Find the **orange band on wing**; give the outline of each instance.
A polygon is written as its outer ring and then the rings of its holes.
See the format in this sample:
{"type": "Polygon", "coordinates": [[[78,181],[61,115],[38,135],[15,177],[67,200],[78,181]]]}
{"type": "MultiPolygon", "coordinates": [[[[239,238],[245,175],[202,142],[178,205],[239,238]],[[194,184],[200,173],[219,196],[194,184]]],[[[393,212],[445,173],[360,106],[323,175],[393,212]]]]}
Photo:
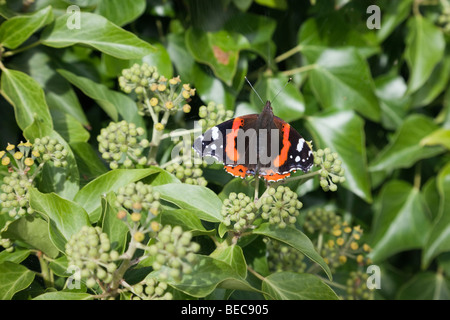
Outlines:
{"type": "Polygon", "coordinates": [[[262,175],[262,176],[266,181],[271,182],[279,181],[285,179],[285,178],[290,176],[291,172],[284,174],[275,174],[277,173],[270,175],[262,175]]]}
{"type": "Polygon", "coordinates": [[[226,171],[234,176],[244,178],[246,175],[247,169],[246,167],[242,165],[239,165],[234,167],[226,166],[224,167],[226,171]]]}
{"type": "Polygon", "coordinates": [[[274,159],[273,165],[278,168],[285,163],[288,157],[288,152],[291,145],[290,140],[289,142],[290,126],[289,124],[285,124],[283,127],[283,141],[282,139],[283,146],[281,150],[279,155],[274,159]]]}
{"type": "Polygon", "coordinates": [[[238,117],[234,119],[231,132],[227,134],[226,139],[226,147],[225,151],[228,158],[235,162],[239,160],[239,155],[237,151],[235,139],[237,137],[238,131],[241,126],[243,126],[243,119],[238,117]]]}

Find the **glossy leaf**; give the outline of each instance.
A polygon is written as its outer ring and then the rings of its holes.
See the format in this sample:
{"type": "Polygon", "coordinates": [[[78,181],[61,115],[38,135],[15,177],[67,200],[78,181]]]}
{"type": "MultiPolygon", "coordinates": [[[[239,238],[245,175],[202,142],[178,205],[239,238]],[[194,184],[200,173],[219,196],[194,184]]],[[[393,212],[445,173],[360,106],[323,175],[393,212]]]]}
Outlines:
{"type": "Polygon", "coordinates": [[[222,202],[213,191],[205,187],[185,184],[176,184],[168,184],[156,186],[155,185],[154,190],[160,192],[161,199],[173,203],[183,209],[189,210],[193,213],[200,219],[212,222],[218,222],[222,221],[223,217],[220,212],[222,202]]]}
{"type": "Polygon", "coordinates": [[[241,246],[234,245],[224,247],[220,246],[214,251],[210,255],[210,257],[223,261],[230,265],[241,277],[245,279],[247,275],[247,266],[241,246]]]}
{"type": "Polygon", "coordinates": [[[161,224],[164,225],[180,226],[186,231],[190,231],[194,236],[199,235],[211,235],[215,234],[215,230],[206,230],[201,221],[197,216],[197,215],[189,210],[181,209],[176,209],[174,210],[163,210],[160,214],[161,224]]]}
{"type": "Polygon", "coordinates": [[[71,14],[66,14],[56,19],[54,23],[45,29],[41,37],[42,44],[52,47],[61,48],[71,46],[75,44],[81,44],[90,46],[102,52],[121,59],[138,59],[148,54],[154,50],[152,46],[135,35],[115,25],[102,16],[86,12],[80,12],[80,28],[69,29],[66,24],[71,18],[71,14]]]}
{"type": "Polygon", "coordinates": [[[144,122],[142,118],[138,113],[138,110],[135,102],[125,94],[115,91],[109,89],[105,86],[97,83],[87,78],[76,75],[66,70],[61,69],[57,71],[66,79],[81,90],[88,96],[96,101],[102,108],[112,119],[114,121],[119,121],[119,114],[122,119],[145,128],[144,122]]]}
{"type": "Polygon", "coordinates": [[[282,229],[276,227],[267,223],[263,223],[253,231],[254,234],[258,234],[266,236],[285,243],[290,246],[304,254],[307,257],[318,264],[325,272],[330,280],[332,277],[331,271],[328,266],[320,255],[316,251],[311,241],[304,233],[297,229],[293,227],[289,227],[282,229]]]}
{"type": "Polygon", "coordinates": [[[186,31],[186,44],[187,48],[197,62],[206,64],[211,68],[216,76],[225,82],[228,86],[232,86],[232,80],[236,73],[239,56],[239,52],[249,46],[247,39],[238,33],[223,31],[223,30],[216,32],[205,32],[191,28],[186,31]]]}
{"type": "Polygon", "coordinates": [[[72,149],[77,165],[80,175],[80,187],[82,187],[93,179],[107,172],[108,170],[105,165],[98,156],[97,152],[93,148],[89,143],[83,142],[75,142],[70,144],[70,148],[72,149]]]}
{"type": "MultiPolygon", "coordinates": [[[[188,275],[184,275],[181,282],[174,281],[169,278],[167,282],[174,288],[194,297],[204,297],[211,293],[215,288],[219,287],[228,289],[245,290],[258,292],[258,290],[249,285],[245,280],[236,273],[230,265],[222,261],[206,256],[198,255],[198,260],[193,269],[192,273],[188,275]]],[[[151,278],[158,277],[158,272],[152,272],[146,277],[151,278]]]]}
{"type": "Polygon", "coordinates": [[[11,18],[0,25],[0,42],[5,48],[14,49],[18,47],[30,37],[35,32],[46,25],[52,22],[54,18],[51,5],[41,10],[35,12],[29,15],[19,15],[11,18]]]}
{"type": "Polygon", "coordinates": [[[416,91],[427,81],[436,65],[441,59],[443,55],[445,47],[444,37],[442,31],[429,20],[420,15],[415,15],[408,20],[409,32],[406,41],[405,57],[410,71],[410,76],[408,82],[408,92],[411,93],[416,91]]]}
{"type": "Polygon", "coordinates": [[[102,211],[101,216],[101,222],[102,232],[104,232],[108,235],[111,245],[111,249],[118,251],[119,253],[123,253],[126,246],[126,243],[129,230],[125,223],[120,219],[117,218],[117,213],[120,209],[115,206],[116,198],[114,193],[111,192],[106,195],[106,197],[102,197],[101,202],[102,211]]]}
{"type": "Polygon", "coordinates": [[[381,116],[380,107],[375,93],[375,86],[367,63],[355,50],[351,49],[328,49],[323,51],[316,59],[311,57],[311,53],[304,52],[310,63],[314,63],[314,68],[309,72],[310,78],[310,84],[316,98],[326,110],[333,108],[346,110],[353,109],[365,117],[373,121],[379,121],[381,116]]]}
{"type": "Polygon", "coordinates": [[[47,194],[41,193],[36,189],[32,189],[29,191],[30,197],[30,205],[33,209],[42,214],[49,219],[49,228],[51,240],[60,251],[65,252],[65,244],[71,237],[73,235],[80,231],[83,226],[90,226],[89,218],[85,210],[79,205],[74,202],[62,198],[55,194],[47,194]]]}
{"type": "Polygon", "coordinates": [[[430,147],[421,145],[420,141],[439,127],[428,117],[421,115],[414,114],[405,119],[401,127],[399,127],[396,133],[392,138],[391,142],[386,146],[370,164],[370,171],[391,170],[398,168],[408,168],[421,159],[425,159],[436,155],[442,152],[443,148],[439,146],[434,146],[430,147]]]}
{"type": "Polygon", "coordinates": [[[443,146],[449,150],[450,150],[450,129],[447,129],[439,128],[428,135],[421,140],[420,143],[423,146],[432,146],[439,145],[443,146]]]}
{"type": "MultiPolygon", "coordinates": [[[[112,191],[116,192],[119,188],[128,184],[142,179],[150,175],[157,174],[162,170],[158,168],[150,168],[146,169],[118,169],[110,171],[96,178],[83,187],[75,196],[74,201],[81,205],[86,211],[92,219],[100,212],[94,212],[99,209],[101,205],[101,196],[106,193],[106,194],[112,191]]],[[[99,218],[99,215],[95,217],[99,218]]]]}
{"type": "Polygon", "coordinates": [[[58,249],[53,244],[50,239],[48,230],[49,228],[49,224],[40,218],[27,217],[23,217],[16,220],[9,224],[5,230],[1,232],[2,237],[13,240],[18,240],[24,242],[31,248],[41,251],[50,258],[56,258],[59,253],[58,249]]]}
{"type": "Polygon", "coordinates": [[[0,300],[9,300],[13,297],[15,293],[27,288],[33,281],[36,274],[22,265],[7,261],[0,264],[0,300]]]}
{"type": "Polygon", "coordinates": [[[396,180],[390,180],[382,189],[380,196],[378,209],[374,218],[371,245],[373,249],[370,255],[375,262],[379,262],[396,253],[406,250],[423,248],[426,238],[431,226],[429,218],[426,214],[422,197],[419,190],[404,181],[396,180]]]}
{"type": "Polygon", "coordinates": [[[32,299],[35,300],[89,300],[93,299],[93,296],[87,293],[78,292],[62,291],[58,291],[54,292],[47,292],[40,295],[32,299]]]}
{"type": "Polygon", "coordinates": [[[281,10],[283,10],[287,9],[287,4],[286,0],[255,0],[255,2],[263,6],[270,7],[268,8],[273,8],[281,10]]]}
{"type": "Polygon", "coordinates": [[[267,294],[266,298],[280,300],[338,300],[338,297],[334,291],[326,284],[316,276],[311,274],[302,274],[291,272],[278,272],[265,277],[262,286],[262,290],[267,294]]]}
{"type": "Polygon", "coordinates": [[[95,12],[103,16],[116,25],[121,26],[131,22],[138,18],[144,11],[146,7],[146,0],[100,0],[98,4],[95,12]]]}
{"type": "Polygon", "coordinates": [[[366,146],[364,128],[364,121],[352,111],[331,111],[316,116],[312,116],[307,118],[306,126],[313,136],[313,143],[314,149],[329,147],[333,152],[337,152],[342,162],[342,166],[345,170],[346,181],[343,185],[355,194],[368,202],[372,201],[370,181],[368,177],[368,172],[366,156],[366,146]]]}
{"type": "Polygon", "coordinates": [[[35,117],[43,124],[44,132],[44,136],[52,130],[53,126],[51,117],[45,98],[44,92],[38,83],[33,78],[22,72],[8,69],[4,69],[1,76],[1,86],[2,94],[6,99],[14,108],[16,120],[19,127],[23,130],[32,124],[33,124],[35,117]]]}
{"type": "Polygon", "coordinates": [[[439,203],[439,211],[431,229],[429,231],[423,253],[422,265],[425,267],[429,265],[432,259],[441,253],[450,251],[450,219],[448,213],[450,209],[450,164],[447,164],[439,173],[436,180],[437,189],[440,200],[439,203]]]}
{"type": "Polygon", "coordinates": [[[250,98],[251,103],[255,106],[257,106],[257,113],[261,112],[266,101],[272,101],[278,93],[278,95],[272,105],[273,111],[275,115],[281,118],[286,122],[290,122],[301,118],[305,110],[304,100],[302,94],[292,84],[288,84],[288,78],[280,75],[273,77],[262,77],[254,86],[256,90],[264,102],[261,102],[254,92],[251,93],[250,98]]]}

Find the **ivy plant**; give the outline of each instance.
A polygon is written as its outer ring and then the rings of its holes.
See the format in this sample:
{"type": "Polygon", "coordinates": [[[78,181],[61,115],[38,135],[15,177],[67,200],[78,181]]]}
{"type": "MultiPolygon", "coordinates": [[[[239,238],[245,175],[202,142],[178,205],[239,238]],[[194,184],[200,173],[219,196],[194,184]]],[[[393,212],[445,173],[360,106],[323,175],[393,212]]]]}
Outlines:
{"type": "Polygon", "coordinates": [[[227,299],[448,299],[450,287],[449,241],[450,147],[450,1],[397,1],[355,1],[223,0],[215,2],[155,0],[5,0],[0,1],[0,162],[0,299],[72,300],[91,299],[154,300],[227,299]],[[237,116],[262,112],[261,100],[272,100],[274,113],[299,131],[313,150],[314,164],[309,173],[295,172],[285,180],[268,183],[257,177],[235,178],[224,171],[223,164],[198,157],[192,147],[194,139],[211,127],[237,116]]]}

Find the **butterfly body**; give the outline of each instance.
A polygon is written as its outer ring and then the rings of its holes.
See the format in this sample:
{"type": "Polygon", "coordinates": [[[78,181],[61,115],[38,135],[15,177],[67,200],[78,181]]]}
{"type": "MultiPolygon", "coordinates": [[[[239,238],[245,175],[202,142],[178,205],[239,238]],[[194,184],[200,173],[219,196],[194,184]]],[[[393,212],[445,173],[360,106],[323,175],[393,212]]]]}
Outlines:
{"type": "Polygon", "coordinates": [[[308,144],[296,130],[283,120],[274,115],[270,101],[267,101],[261,113],[246,115],[234,118],[219,124],[208,130],[194,141],[194,148],[201,157],[210,156],[224,163],[225,170],[230,174],[243,178],[249,175],[258,175],[270,182],[282,180],[290,175],[292,171],[301,170],[306,173],[313,165],[313,154],[308,144]]]}

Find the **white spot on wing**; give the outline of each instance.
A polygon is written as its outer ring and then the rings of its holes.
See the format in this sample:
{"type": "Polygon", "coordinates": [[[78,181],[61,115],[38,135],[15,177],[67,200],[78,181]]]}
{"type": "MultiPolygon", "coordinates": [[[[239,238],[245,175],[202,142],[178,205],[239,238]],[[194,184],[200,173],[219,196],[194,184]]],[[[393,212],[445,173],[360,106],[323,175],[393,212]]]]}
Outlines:
{"type": "Polygon", "coordinates": [[[300,138],[297,145],[297,151],[300,152],[301,152],[302,148],[303,150],[303,146],[305,142],[306,141],[302,138],[300,138]]]}
{"type": "Polygon", "coordinates": [[[213,140],[217,140],[219,137],[219,131],[218,127],[214,126],[211,130],[212,130],[212,138],[213,140]]]}
{"type": "Polygon", "coordinates": [[[296,156],[295,161],[298,162],[300,161],[300,157],[298,156],[296,156]]]}

